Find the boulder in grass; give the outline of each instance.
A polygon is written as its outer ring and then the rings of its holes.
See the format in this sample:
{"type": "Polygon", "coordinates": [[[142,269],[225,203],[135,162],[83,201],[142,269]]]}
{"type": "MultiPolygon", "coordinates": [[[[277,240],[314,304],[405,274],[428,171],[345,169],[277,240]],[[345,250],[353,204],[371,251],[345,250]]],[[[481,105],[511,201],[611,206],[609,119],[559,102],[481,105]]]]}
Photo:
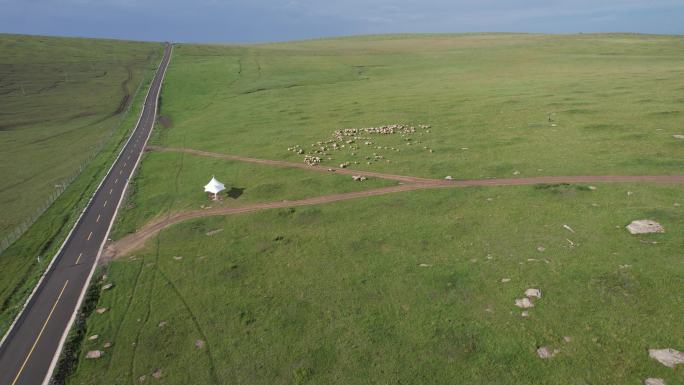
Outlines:
{"type": "Polygon", "coordinates": [[[649,356],[664,365],[673,368],[680,364],[684,364],[684,353],[670,348],[665,349],[649,349],[649,356]]]}
{"type": "Polygon", "coordinates": [[[90,335],[92,336],[88,337],[88,340],[91,341],[97,340],[99,337],[99,335],[90,335]]]}
{"type": "Polygon", "coordinates": [[[630,224],[626,226],[627,230],[632,234],[657,233],[664,233],[664,228],[658,222],[651,220],[645,219],[643,220],[633,220],[630,224]]]}
{"type": "Polygon", "coordinates": [[[673,137],[677,139],[684,139],[684,135],[680,134],[674,134],[673,137]]]}
{"type": "Polygon", "coordinates": [[[524,298],[515,300],[515,305],[520,308],[526,309],[529,308],[534,307],[534,305],[530,300],[530,299],[526,297],[524,298]]]}
{"type": "Polygon", "coordinates": [[[102,307],[97,309],[96,308],[96,312],[99,314],[102,314],[106,312],[107,310],[107,308],[102,307]]]}
{"type": "Polygon", "coordinates": [[[86,354],[86,358],[89,359],[96,359],[102,357],[104,354],[104,352],[99,350],[95,350],[91,351],[88,351],[86,354]]]}
{"type": "Polygon", "coordinates": [[[160,379],[162,377],[162,373],[161,369],[158,368],[152,373],[152,377],[156,379],[160,379]]]}
{"type": "Polygon", "coordinates": [[[108,290],[112,288],[113,286],[112,282],[107,284],[102,287],[103,292],[104,290],[108,290]]]}
{"type": "Polygon", "coordinates": [[[531,288],[530,288],[525,291],[525,296],[529,298],[535,297],[537,298],[541,298],[541,292],[539,289],[531,288]]]}
{"type": "Polygon", "coordinates": [[[648,379],[644,380],[644,385],[666,385],[666,384],[663,379],[659,378],[646,378],[648,379]]]}
{"type": "Polygon", "coordinates": [[[540,358],[545,359],[554,357],[554,356],[560,352],[560,350],[558,349],[552,349],[546,346],[542,346],[537,349],[537,353],[540,358]]]}

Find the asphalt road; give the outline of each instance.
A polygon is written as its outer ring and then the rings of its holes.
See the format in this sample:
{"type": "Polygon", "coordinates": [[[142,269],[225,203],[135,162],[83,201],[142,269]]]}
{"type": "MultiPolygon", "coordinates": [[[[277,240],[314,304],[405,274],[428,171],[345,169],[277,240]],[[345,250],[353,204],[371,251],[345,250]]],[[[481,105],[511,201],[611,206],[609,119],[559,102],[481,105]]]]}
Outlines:
{"type": "Polygon", "coordinates": [[[156,118],[157,102],[166,68],[170,59],[171,46],[167,45],[160,65],[149,90],[140,119],[130,139],[106,176],[49,270],[0,348],[0,385],[36,385],[46,382],[53,370],[82,294],[86,289],[119,205],[122,200],[128,181],[137,166],[156,118]]]}

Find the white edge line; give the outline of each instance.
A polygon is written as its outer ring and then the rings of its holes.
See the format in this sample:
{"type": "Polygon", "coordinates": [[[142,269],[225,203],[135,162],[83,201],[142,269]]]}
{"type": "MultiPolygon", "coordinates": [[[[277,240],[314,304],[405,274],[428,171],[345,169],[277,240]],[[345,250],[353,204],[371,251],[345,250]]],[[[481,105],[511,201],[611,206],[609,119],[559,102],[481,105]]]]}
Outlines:
{"type": "MultiPolygon", "coordinates": [[[[80,309],[91,280],[100,258],[101,254],[117,215],[120,206],[124,199],[130,180],[135,172],[140,161],[144,153],[145,146],[153,130],[156,119],[153,119],[150,129],[134,166],[130,174],[125,183],[122,193],[104,237],[97,254],[87,280],[83,288],[74,311],[63,333],[56,351],[54,355],[50,366],[41,385],[48,385],[54,370],[61,356],[61,352],[68,336],[70,330],[80,309]]],[[[155,99],[154,116],[156,118],[159,97],[168,65],[170,62],[174,45],[170,44],[169,59],[160,79],[159,89],[155,99]]],[[[143,101],[143,108],[138,120],[138,125],[144,113],[145,109],[143,101]]],[[[151,86],[145,98],[146,102],[152,87],[151,86]]],[[[128,144],[128,141],[119,155],[119,158],[128,144]]],[[[154,85],[154,76],[151,84],[154,85]]],[[[135,131],[128,140],[134,136],[135,131]]],[[[164,63],[164,55],[161,62],[164,63]]],[[[117,159],[112,166],[119,160],[117,159]]]]}

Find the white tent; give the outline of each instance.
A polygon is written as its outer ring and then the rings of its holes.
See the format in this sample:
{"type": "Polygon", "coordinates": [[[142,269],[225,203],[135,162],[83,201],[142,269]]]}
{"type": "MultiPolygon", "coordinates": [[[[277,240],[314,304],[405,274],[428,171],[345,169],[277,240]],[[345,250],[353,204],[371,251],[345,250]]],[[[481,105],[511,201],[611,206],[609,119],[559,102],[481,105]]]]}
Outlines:
{"type": "Polygon", "coordinates": [[[212,178],[207,185],[204,186],[204,191],[207,192],[214,194],[214,199],[216,199],[217,195],[220,191],[225,190],[225,185],[217,180],[212,175],[212,178]]]}

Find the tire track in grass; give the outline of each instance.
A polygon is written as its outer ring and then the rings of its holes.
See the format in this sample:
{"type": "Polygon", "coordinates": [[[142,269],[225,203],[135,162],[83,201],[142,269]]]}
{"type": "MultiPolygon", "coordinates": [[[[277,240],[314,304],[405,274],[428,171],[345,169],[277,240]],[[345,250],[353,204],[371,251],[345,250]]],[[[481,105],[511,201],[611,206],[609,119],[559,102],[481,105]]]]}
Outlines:
{"type": "MultiPolygon", "coordinates": [[[[135,367],[136,357],[138,349],[140,337],[144,328],[146,327],[151,313],[152,302],[152,298],[155,286],[157,273],[159,270],[159,260],[161,237],[161,233],[160,231],[156,238],[155,260],[153,263],[153,269],[150,287],[147,298],[147,307],[144,319],[141,326],[139,327],[134,340],[134,346],[129,366],[129,377],[135,384],[135,367]]],[[[179,163],[174,180],[174,187],[175,193],[169,202],[167,219],[170,215],[170,209],[175,202],[175,195],[177,197],[179,180],[184,164],[185,155],[181,154],[179,163]]],[[[183,145],[185,145],[186,139],[186,135],[183,138],[183,145]]]]}
{"type": "Polygon", "coordinates": [[[206,351],[205,352],[209,361],[210,369],[210,374],[215,384],[220,384],[218,377],[212,354],[211,353],[210,344],[207,336],[202,329],[196,316],[181,293],[176,286],[160,268],[159,273],[162,277],[172,289],[174,293],[182,303],[186,310],[189,314],[192,321],[195,327],[205,342],[206,351]]]}
{"type": "Polygon", "coordinates": [[[146,312],[141,324],[136,333],[136,336],[133,343],[133,350],[129,365],[129,378],[131,378],[132,383],[136,383],[135,372],[135,363],[139,345],[140,337],[148,322],[151,311],[152,296],[154,292],[158,267],[160,244],[160,235],[158,235],[156,239],[156,245],[155,260],[153,263],[154,270],[153,268],[150,286],[148,291],[146,312]]]}
{"type": "MultiPolygon", "coordinates": [[[[127,301],[123,316],[118,324],[112,337],[112,341],[117,341],[122,326],[126,320],[130,308],[134,298],[137,298],[138,287],[140,286],[140,278],[142,274],[144,266],[144,259],[140,261],[140,266],[136,275],[132,292],[127,301]]],[[[114,344],[113,347],[111,356],[108,358],[107,371],[108,372],[110,371],[112,366],[112,362],[116,353],[118,349],[119,344],[114,344]]]]}

